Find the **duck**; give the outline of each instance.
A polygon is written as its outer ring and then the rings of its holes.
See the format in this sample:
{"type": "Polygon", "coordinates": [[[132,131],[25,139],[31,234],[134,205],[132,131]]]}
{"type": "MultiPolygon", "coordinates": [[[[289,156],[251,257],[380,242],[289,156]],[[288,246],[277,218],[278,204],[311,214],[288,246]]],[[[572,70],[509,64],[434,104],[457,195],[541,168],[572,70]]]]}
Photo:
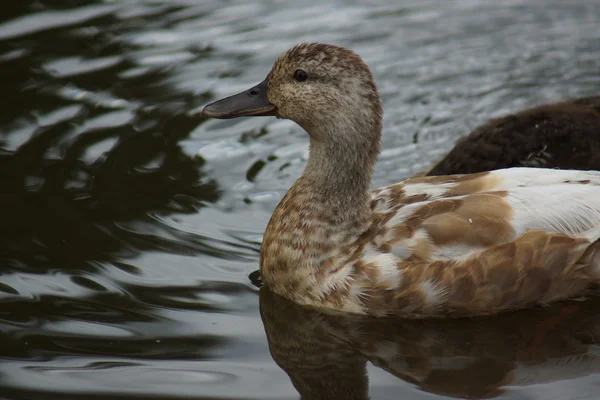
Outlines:
{"type": "Polygon", "coordinates": [[[560,300],[585,297],[594,291],[600,279],[600,171],[514,167],[470,174],[413,177],[376,189],[371,188],[372,174],[380,152],[382,131],[382,103],[371,70],[356,52],[337,45],[321,43],[299,43],[280,55],[263,81],[247,90],[206,105],[202,112],[205,117],[224,119],[244,117],[273,116],[293,121],[306,131],[310,142],[308,159],[302,174],[285,194],[273,212],[264,233],[259,256],[261,280],[273,292],[301,305],[343,314],[352,313],[377,317],[438,318],[482,316],[551,304],[560,300]]]}
{"type": "Polygon", "coordinates": [[[600,96],[587,96],[528,108],[516,113],[492,119],[458,140],[453,148],[425,174],[429,176],[474,173],[519,166],[568,169],[600,170],[600,96]]]}

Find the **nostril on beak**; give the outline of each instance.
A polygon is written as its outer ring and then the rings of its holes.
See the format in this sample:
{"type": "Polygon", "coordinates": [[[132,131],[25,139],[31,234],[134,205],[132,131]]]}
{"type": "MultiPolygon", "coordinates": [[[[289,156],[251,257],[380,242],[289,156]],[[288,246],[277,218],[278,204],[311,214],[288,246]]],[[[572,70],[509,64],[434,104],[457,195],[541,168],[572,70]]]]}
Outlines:
{"type": "Polygon", "coordinates": [[[259,89],[255,88],[253,88],[249,90],[248,94],[251,96],[255,96],[259,94],[259,89]]]}

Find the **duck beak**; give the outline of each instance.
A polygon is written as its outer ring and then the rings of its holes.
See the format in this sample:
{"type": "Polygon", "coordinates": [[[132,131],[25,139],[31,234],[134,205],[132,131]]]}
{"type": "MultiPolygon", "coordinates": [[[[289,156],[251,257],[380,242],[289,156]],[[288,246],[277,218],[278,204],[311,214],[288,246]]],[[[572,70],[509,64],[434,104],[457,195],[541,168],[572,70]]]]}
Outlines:
{"type": "Polygon", "coordinates": [[[204,116],[221,119],[227,119],[245,116],[271,116],[275,115],[276,107],[268,101],[267,94],[267,78],[264,81],[253,87],[245,91],[209,104],[205,106],[202,112],[204,116]]]}

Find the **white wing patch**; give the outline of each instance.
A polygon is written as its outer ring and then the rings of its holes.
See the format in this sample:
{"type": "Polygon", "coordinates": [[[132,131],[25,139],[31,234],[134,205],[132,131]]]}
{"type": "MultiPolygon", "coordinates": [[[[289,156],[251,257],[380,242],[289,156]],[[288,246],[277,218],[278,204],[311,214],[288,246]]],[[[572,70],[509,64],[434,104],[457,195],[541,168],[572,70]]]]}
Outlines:
{"type": "Polygon", "coordinates": [[[453,183],[433,184],[430,183],[415,183],[411,184],[408,184],[403,188],[405,196],[421,195],[425,194],[431,199],[437,199],[442,197],[451,189],[457,184],[453,183]]]}
{"type": "Polygon", "coordinates": [[[557,170],[556,169],[515,167],[497,170],[490,173],[496,176],[501,176],[503,179],[494,190],[502,190],[511,189],[519,187],[536,187],[568,183],[575,183],[588,180],[590,185],[600,185],[600,171],[557,170]]]}
{"type": "Polygon", "coordinates": [[[542,230],[548,232],[560,233],[572,236],[580,236],[600,225],[600,186],[592,186],[588,184],[557,184],[545,186],[516,188],[508,193],[507,200],[514,211],[513,223],[516,231],[519,235],[528,230],[542,230]]]}
{"type": "Polygon", "coordinates": [[[431,244],[431,240],[427,232],[423,229],[418,229],[412,237],[393,243],[391,247],[391,252],[396,256],[401,259],[405,259],[409,257],[413,252],[418,243],[422,241],[425,241],[431,244]]]}
{"type": "Polygon", "coordinates": [[[460,262],[466,260],[470,257],[482,251],[482,247],[475,247],[471,245],[463,244],[451,244],[453,245],[448,245],[432,247],[433,250],[430,256],[430,260],[454,260],[460,262]]]}
{"type": "Polygon", "coordinates": [[[373,260],[380,269],[380,274],[379,276],[380,282],[389,284],[392,287],[397,287],[401,284],[402,278],[401,273],[397,266],[398,259],[392,254],[388,253],[382,253],[373,260]]]}
{"type": "Polygon", "coordinates": [[[427,308],[435,308],[443,304],[447,298],[449,290],[449,288],[435,283],[430,280],[425,280],[420,283],[420,288],[425,298],[425,303],[427,308]]]}
{"type": "Polygon", "coordinates": [[[401,273],[398,267],[397,268],[398,258],[394,254],[388,253],[382,253],[378,251],[371,246],[368,246],[362,259],[369,264],[373,264],[378,271],[378,283],[384,283],[392,287],[396,287],[401,283],[402,279],[401,273]]]}

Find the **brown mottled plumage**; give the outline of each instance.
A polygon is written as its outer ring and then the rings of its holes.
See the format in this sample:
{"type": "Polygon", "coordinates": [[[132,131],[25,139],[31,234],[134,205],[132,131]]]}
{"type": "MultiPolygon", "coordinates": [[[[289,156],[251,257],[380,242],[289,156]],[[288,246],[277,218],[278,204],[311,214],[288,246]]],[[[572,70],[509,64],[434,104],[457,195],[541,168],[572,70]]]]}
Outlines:
{"type": "Polygon", "coordinates": [[[592,96],[551,104],[542,105],[489,121],[459,140],[453,149],[429,171],[428,175],[466,174],[519,166],[569,169],[581,169],[600,170],[600,96],[592,96]]]}
{"type": "Polygon", "coordinates": [[[571,302],[548,307],[475,319],[431,320],[403,320],[352,315],[333,315],[308,307],[299,306],[263,287],[260,292],[260,310],[271,354],[276,363],[288,374],[303,400],[369,400],[369,386],[366,366],[368,362],[413,385],[421,390],[439,395],[460,398],[490,398],[500,396],[506,389],[576,378],[600,373],[600,360],[596,348],[599,343],[600,331],[599,299],[583,302],[571,302]]]}
{"type": "Polygon", "coordinates": [[[475,174],[414,178],[370,192],[371,174],[379,152],[382,121],[381,102],[370,70],[354,52],[340,47],[320,44],[301,44],[284,53],[275,63],[266,80],[248,91],[208,105],[204,110],[205,115],[221,118],[231,118],[248,115],[273,115],[295,121],[310,134],[310,156],[304,172],[275,209],[264,235],[259,266],[263,280],[273,291],[298,303],[348,312],[381,316],[426,317],[486,315],[548,303],[584,294],[590,285],[599,283],[600,273],[600,172],[515,168],[475,174]]]}

